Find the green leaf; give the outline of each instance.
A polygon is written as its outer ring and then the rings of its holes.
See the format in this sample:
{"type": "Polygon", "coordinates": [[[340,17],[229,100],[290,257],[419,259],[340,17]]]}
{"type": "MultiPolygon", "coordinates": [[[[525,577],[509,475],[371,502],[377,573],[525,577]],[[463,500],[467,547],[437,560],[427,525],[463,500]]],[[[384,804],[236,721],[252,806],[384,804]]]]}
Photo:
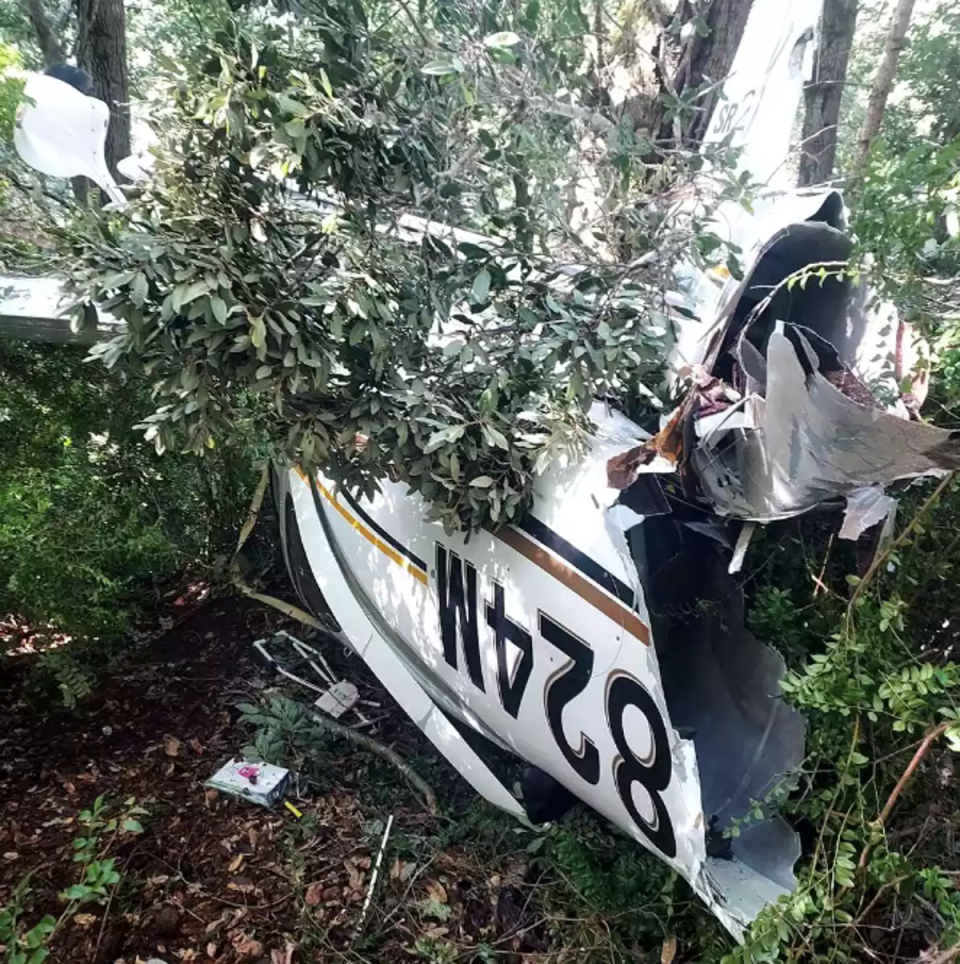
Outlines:
{"type": "Polygon", "coordinates": [[[61,896],[68,901],[82,900],[89,896],[92,891],[90,887],[82,884],[74,884],[63,891],[61,896]]]}
{"type": "Polygon", "coordinates": [[[128,818],[124,820],[122,825],[124,830],[130,833],[139,834],[143,832],[142,824],[138,821],[132,818],[128,818]]]}
{"type": "Polygon", "coordinates": [[[284,94],[277,95],[276,101],[279,107],[286,112],[301,117],[309,114],[309,109],[303,104],[284,94]]]}
{"type": "Polygon", "coordinates": [[[248,162],[251,168],[256,169],[267,155],[267,147],[264,145],[256,145],[249,153],[248,158],[248,162]]]}
{"type": "Polygon", "coordinates": [[[146,277],[142,272],[138,272],[134,278],[131,287],[131,299],[135,305],[139,307],[143,305],[148,295],[148,283],[146,277]]]}
{"type": "Polygon", "coordinates": [[[250,336],[250,342],[256,348],[262,348],[265,342],[266,334],[266,328],[262,316],[257,316],[250,319],[251,326],[252,330],[250,336]]]}
{"type": "Polygon", "coordinates": [[[475,478],[470,482],[470,486],[485,489],[494,485],[494,479],[489,476],[480,476],[475,478]]]}
{"type": "Polygon", "coordinates": [[[491,425],[485,424],[481,427],[490,445],[509,451],[509,446],[506,437],[497,429],[491,425]]]}
{"type": "Polygon", "coordinates": [[[520,36],[512,31],[504,31],[491,34],[485,37],[483,42],[486,47],[491,48],[501,48],[514,46],[520,42],[520,36]]]}
{"type": "Polygon", "coordinates": [[[222,324],[226,321],[227,315],[227,307],[225,302],[218,296],[215,295],[210,298],[210,303],[213,314],[217,321],[222,324]]]}
{"type": "Polygon", "coordinates": [[[328,75],[322,67],[319,72],[321,83],[326,94],[331,98],[334,96],[332,87],[328,75]]]}
{"type": "Polygon", "coordinates": [[[424,454],[429,454],[435,451],[444,445],[457,440],[463,436],[464,432],[464,427],[460,425],[445,428],[433,433],[424,449],[424,454]]]}
{"type": "Polygon", "coordinates": [[[474,280],[472,290],[473,296],[478,303],[482,304],[487,302],[492,279],[490,272],[486,268],[479,272],[474,280]]]}

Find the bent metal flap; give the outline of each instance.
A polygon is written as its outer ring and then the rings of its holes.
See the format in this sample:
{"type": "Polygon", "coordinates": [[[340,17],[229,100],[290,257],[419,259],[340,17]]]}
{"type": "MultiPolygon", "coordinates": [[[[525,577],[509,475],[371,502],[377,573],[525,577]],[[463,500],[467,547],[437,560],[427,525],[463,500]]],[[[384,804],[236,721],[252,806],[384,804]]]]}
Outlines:
{"type": "Polygon", "coordinates": [[[516,814],[521,806],[473,748],[481,741],[463,739],[463,725],[547,773],[682,874],[735,936],[765,904],[793,888],[792,865],[799,853],[794,833],[776,817],[750,825],[732,842],[722,832],[784,778],[803,756],[803,721],[776,697],[783,661],[745,633],[741,612],[729,612],[729,601],[739,598],[708,538],[675,517],[663,496],[637,498],[607,487],[607,459],[644,436],[636,425],[598,405],[590,415],[599,428],[588,457],[575,467],[551,471],[540,479],[538,500],[524,522],[464,538],[426,521],[423,502],[400,484],[387,483],[373,501],[358,501],[321,475],[312,480],[296,469],[283,476],[279,485],[288,562],[306,602],[319,609],[318,589],[350,642],[430,738],[482,795],[516,814]],[[700,610],[699,626],[650,614],[644,588],[657,583],[661,572],[665,610],[700,610]],[[652,624],[660,622],[668,646],[669,680],[661,673],[652,624]],[[686,607],[675,597],[678,584],[717,606],[686,607]],[[680,721],[667,696],[676,692],[680,721]],[[710,759],[698,760],[701,744],[710,759]]]}

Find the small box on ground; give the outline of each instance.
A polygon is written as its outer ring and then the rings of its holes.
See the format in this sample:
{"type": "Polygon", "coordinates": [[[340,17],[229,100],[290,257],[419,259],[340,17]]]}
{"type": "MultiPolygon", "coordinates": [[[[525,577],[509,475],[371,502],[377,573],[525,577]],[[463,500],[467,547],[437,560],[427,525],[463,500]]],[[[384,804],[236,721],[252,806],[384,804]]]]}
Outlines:
{"type": "Polygon", "coordinates": [[[271,807],[282,799],[291,776],[290,770],[265,763],[240,760],[232,760],[221,768],[206,782],[206,786],[230,795],[237,796],[264,807],[271,807]]]}

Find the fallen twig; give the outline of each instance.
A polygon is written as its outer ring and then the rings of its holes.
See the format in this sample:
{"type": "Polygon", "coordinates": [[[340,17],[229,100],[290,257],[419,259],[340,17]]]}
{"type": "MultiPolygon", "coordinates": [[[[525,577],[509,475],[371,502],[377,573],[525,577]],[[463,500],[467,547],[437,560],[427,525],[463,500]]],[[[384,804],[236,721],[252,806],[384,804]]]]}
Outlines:
{"type": "MultiPolygon", "coordinates": [[[[904,788],[910,780],[919,764],[928,751],[933,742],[943,734],[951,724],[945,722],[930,730],[926,735],[895,786],[875,822],[879,828],[883,827],[904,788]]],[[[869,842],[864,847],[857,865],[861,869],[865,867],[872,848],[869,842]]]]}
{"type": "Polygon", "coordinates": [[[326,732],[344,739],[383,758],[397,769],[421,796],[429,813],[434,817],[439,813],[435,793],[427,782],[395,751],[368,735],[346,726],[327,716],[308,710],[309,716],[326,732]]]}

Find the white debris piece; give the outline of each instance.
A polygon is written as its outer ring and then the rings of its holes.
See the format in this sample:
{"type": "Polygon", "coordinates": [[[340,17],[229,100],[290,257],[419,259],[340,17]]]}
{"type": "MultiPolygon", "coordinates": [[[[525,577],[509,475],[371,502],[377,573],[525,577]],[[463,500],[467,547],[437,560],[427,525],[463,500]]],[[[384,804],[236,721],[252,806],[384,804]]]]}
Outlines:
{"type": "Polygon", "coordinates": [[[893,497],[886,495],[883,488],[879,485],[864,487],[847,495],[847,506],[842,527],[839,533],[839,538],[856,541],[867,530],[888,518],[896,510],[897,502],[893,497]]]}
{"type": "Polygon", "coordinates": [[[342,680],[335,684],[318,698],[314,705],[320,710],[333,718],[338,719],[358,702],[359,692],[356,686],[348,681],[342,680]]]}

